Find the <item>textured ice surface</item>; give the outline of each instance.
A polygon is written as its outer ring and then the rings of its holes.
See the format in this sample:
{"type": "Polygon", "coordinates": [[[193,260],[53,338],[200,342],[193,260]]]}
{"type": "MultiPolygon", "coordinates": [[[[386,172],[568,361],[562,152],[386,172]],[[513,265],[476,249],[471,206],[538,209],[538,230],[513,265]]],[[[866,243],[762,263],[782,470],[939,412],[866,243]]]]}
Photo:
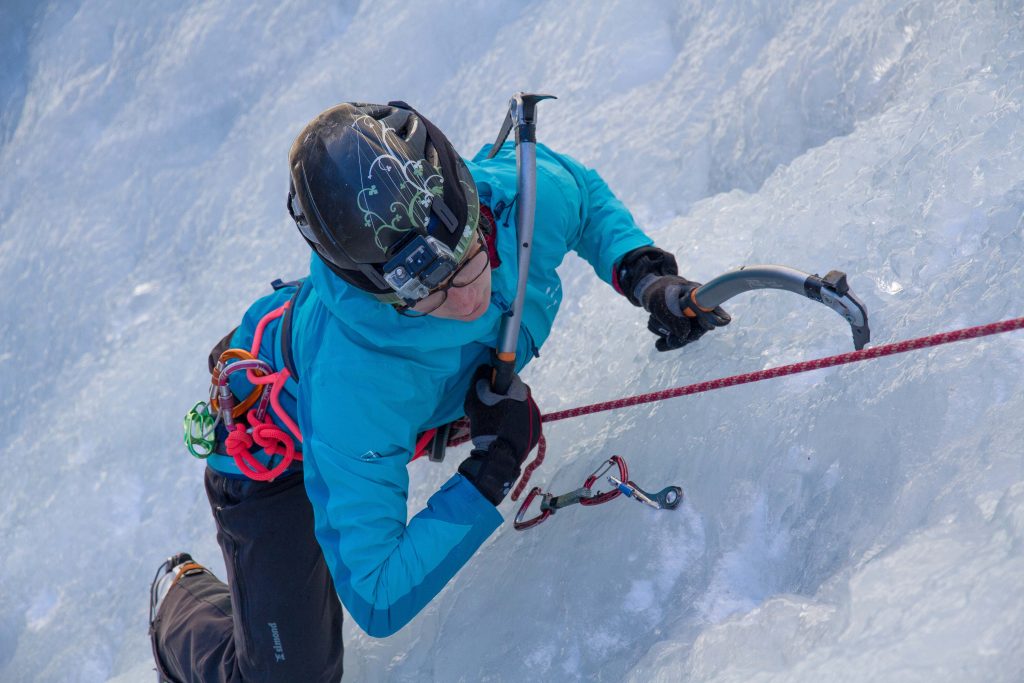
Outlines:
{"type": "MultiPolygon", "coordinates": [[[[683,274],[702,280],[744,263],[781,263],[809,271],[844,270],[870,311],[876,344],[1024,314],[1018,283],[1024,278],[1024,24],[1020,1],[779,0],[556,2],[217,3],[11,2],[0,5],[0,272],[6,291],[0,302],[0,438],[7,483],[0,507],[0,681],[133,681],[149,679],[145,591],[157,563],[182,548],[219,571],[222,567],[200,481],[202,469],[180,446],[180,415],[204,393],[205,353],[273,277],[303,274],[308,253],[282,208],[291,137],[319,110],[342,99],[406,99],[433,117],[467,155],[493,137],[512,91],[535,88],[561,97],[541,107],[541,139],[598,167],[660,245],[677,253],[683,274]]],[[[550,425],[548,461],[533,480],[557,491],[573,489],[605,456],[621,453],[641,485],[682,484],[688,497],[676,512],[657,512],[623,499],[598,508],[566,510],[535,531],[500,530],[425,612],[391,639],[373,640],[346,624],[346,670],[353,680],[1018,681],[1024,668],[1024,380],[1024,338],[1018,333],[550,425]]],[[[642,317],[573,257],[563,267],[567,302],[542,356],[525,374],[548,411],[849,350],[849,329],[833,312],[787,293],[759,292],[729,302],[735,323],[682,353],[656,354],[642,317]]],[[[413,465],[413,513],[457,465],[458,453],[446,465],[413,465]]]]}

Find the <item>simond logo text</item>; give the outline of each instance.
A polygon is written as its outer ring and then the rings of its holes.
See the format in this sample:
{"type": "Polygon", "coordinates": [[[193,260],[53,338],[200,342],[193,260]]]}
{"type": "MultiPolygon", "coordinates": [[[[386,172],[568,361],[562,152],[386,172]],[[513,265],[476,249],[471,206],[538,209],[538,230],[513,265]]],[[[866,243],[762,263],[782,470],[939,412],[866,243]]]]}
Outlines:
{"type": "Polygon", "coordinates": [[[276,662],[280,662],[285,661],[285,657],[281,640],[278,628],[276,622],[269,622],[268,625],[271,630],[271,633],[274,645],[275,659],[276,662]]]}

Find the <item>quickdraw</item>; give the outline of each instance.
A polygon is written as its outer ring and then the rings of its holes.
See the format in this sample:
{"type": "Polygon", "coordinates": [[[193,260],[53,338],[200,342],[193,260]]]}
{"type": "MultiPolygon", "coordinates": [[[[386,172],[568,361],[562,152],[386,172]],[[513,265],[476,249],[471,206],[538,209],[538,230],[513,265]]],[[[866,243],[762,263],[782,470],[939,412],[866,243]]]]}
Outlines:
{"type": "Polygon", "coordinates": [[[216,429],[221,423],[228,432],[223,445],[242,473],[256,481],[271,481],[285,472],[293,462],[302,460],[302,453],[297,449],[292,435],[301,442],[303,438],[298,426],[280,404],[280,393],[291,375],[287,368],[275,372],[270,364],[257,358],[267,324],[283,315],[290,305],[290,301],[263,317],[257,326],[251,350],[228,349],[221,353],[212,373],[209,400],[196,403],[184,418],[184,441],[190,453],[197,458],[204,459],[216,452],[216,429]],[[255,386],[241,402],[237,400],[229,384],[230,376],[238,372],[245,372],[247,380],[255,386]],[[251,452],[256,445],[270,456],[283,456],[274,468],[268,468],[251,452]],[[276,424],[267,413],[272,409],[288,431],[276,424]]]}
{"type": "Polygon", "coordinates": [[[621,456],[613,455],[588,476],[581,487],[565,494],[555,495],[543,492],[540,487],[533,487],[523,501],[514,519],[514,528],[520,531],[534,527],[546,520],[558,510],[576,504],[591,506],[601,504],[623,495],[656,509],[675,509],[683,499],[683,490],[677,486],[669,486],[656,493],[647,492],[630,480],[627,464],[621,456]],[[594,487],[603,476],[613,486],[610,490],[602,492],[595,491],[594,487]],[[540,496],[539,512],[528,520],[526,516],[531,505],[540,496]],[[614,468],[618,471],[618,477],[609,474],[614,468]]]}

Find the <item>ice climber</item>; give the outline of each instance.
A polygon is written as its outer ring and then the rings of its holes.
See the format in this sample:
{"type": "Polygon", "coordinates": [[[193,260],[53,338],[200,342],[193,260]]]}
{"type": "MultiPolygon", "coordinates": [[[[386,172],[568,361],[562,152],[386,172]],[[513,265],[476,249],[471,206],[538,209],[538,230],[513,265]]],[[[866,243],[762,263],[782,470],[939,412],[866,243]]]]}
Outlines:
{"type": "MultiPolygon", "coordinates": [[[[359,626],[374,638],[394,634],[423,609],[504,520],[498,510],[540,434],[540,414],[528,388],[517,376],[507,395],[493,394],[487,376],[501,321],[514,297],[517,276],[515,148],[511,141],[489,160],[486,147],[471,161],[463,160],[440,131],[407,104],[384,105],[345,103],[326,110],[305,127],[291,147],[288,210],[313,251],[309,275],[299,288],[285,286],[254,302],[211,356],[211,368],[225,347],[248,349],[261,331],[258,359],[275,369],[293,368],[275,407],[294,417],[293,424],[271,409],[272,426],[301,441],[301,456],[267,481],[249,478],[279,466],[283,456],[258,449],[241,461],[219,443],[205,470],[205,484],[227,570],[226,584],[183,552],[162,564],[151,590],[151,637],[158,674],[167,681],[336,681],[342,677],[342,603],[359,626]],[[467,416],[474,448],[417,514],[407,518],[408,468],[424,432],[467,416]],[[290,313],[283,317],[267,316],[291,299],[290,313]]],[[[730,319],[721,309],[688,317],[683,302],[697,284],[679,276],[674,255],[656,248],[598,174],[569,157],[537,145],[536,225],[515,368],[521,371],[547,339],[563,294],[556,268],[570,250],[578,253],[618,292],[647,311],[658,351],[678,349],[730,319]]],[[[244,373],[234,374],[230,386],[239,401],[250,389],[244,373]]]]}

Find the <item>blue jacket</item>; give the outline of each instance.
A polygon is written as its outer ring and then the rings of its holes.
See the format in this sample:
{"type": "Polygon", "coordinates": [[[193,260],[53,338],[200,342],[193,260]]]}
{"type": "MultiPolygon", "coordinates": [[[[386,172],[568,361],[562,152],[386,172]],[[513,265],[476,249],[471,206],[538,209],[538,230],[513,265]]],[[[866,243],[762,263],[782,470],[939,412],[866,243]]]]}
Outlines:
{"type": "MultiPolygon", "coordinates": [[[[468,165],[478,187],[481,202],[494,210],[501,266],[493,271],[491,305],[482,317],[470,323],[430,317],[406,318],[338,278],[315,256],[293,316],[293,355],[301,382],[288,382],[284,407],[295,415],[303,435],[305,485],[315,513],[315,531],[340,597],[352,617],[370,636],[383,637],[398,631],[436,595],[503,521],[499,511],[457,473],[430,498],[426,508],[407,518],[408,468],[417,433],[459,418],[474,369],[487,362],[497,342],[501,320],[515,296],[517,269],[515,209],[516,167],[514,146],[509,142],[491,161],[486,159],[487,146],[468,165]]],[[[563,294],[556,268],[570,249],[587,259],[601,278],[610,283],[615,263],[627,252],[651,243],[597,173],[538,144],[536,226],[516,365],[521,369],[546,341],[563,294]]],[[[276,292],[252,304],[234,338],[234,345],[248,348],[257,321],[286,300],[290,292],[276,292]]],[[[281,368],[280,343],[264,343],[260,356],[281,368]]],[[[238,473],[229,458],[215,456],[208,462],[219,471],[238,473]]],[[[275,321],[267,330],[268,339],[278,339],[275,321]]]]}

